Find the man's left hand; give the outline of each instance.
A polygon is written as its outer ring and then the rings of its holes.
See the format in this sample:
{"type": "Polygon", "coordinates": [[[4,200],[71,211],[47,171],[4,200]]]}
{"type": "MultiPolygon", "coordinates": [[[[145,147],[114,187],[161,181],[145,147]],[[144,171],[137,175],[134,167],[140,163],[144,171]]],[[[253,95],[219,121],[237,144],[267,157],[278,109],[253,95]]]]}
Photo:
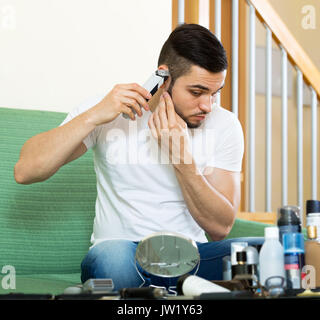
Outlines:
{"type": "Polygon", "coordinates": [[[150,117],[148,123],[150,129],[153,136],[157,141],[162,151],[169,157],[169,161],[173,164],[188,164],[192,163],[192,157],[191,155],[189,137],[186,122],[176,113],[173,102],[170,96],[166,91],[161,96],[157,107],[150,117]]]}

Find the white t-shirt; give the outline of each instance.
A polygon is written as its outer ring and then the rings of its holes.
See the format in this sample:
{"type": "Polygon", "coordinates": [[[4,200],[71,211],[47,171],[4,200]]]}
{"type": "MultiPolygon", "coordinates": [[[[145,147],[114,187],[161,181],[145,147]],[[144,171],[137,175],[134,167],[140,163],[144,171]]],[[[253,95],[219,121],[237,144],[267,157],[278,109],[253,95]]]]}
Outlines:
{"type": "MultiPolygon", "coordinates": [[[[93,231],[90,242],[94,245],[102,241],[113,239],[123,239],[138,241],[154,232],[165,231],[177,232],[199,242],[207,242],[204,230],[196,223],[188,210],[172,166],[169,162],[165,153],[161,151],[148,126],[148,120],[151,113],[144,110],[141,118],[137,116],[135,121],[124,119],[121,114],[113,121],[107,124],[99,126],[88,135],[83,141],[87,148],[92,148],[94,155],[94,165],[97,181],[97,195],[93,231]]],[[[201,173],[207,167],[216,167],[231,171],[241,172],[241,168],[244,146],[242,127],[234,114],[225,109],[213,104],[212,111],[198,129],[188,129],[193,157],[201,173]]],[[[61,125],[62,125],[99,102],[104,97],[98,97],[71,111],[61,125]]]]}

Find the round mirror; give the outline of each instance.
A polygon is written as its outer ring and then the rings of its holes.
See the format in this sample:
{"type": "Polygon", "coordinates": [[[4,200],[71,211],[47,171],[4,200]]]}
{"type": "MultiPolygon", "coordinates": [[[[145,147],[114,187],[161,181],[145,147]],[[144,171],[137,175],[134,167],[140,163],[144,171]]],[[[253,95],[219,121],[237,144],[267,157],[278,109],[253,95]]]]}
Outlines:
{"type": "Polygon", "coordinates": [[[187,238],[177,233],[169,232],[158,232],[150,235],[140,241],[137,247],[135,256],[136,260],[143,269],[153,275],[164,277],[177,277],[186,274],[195,268],[200,261],[200,257],[197,246],[195,241],[187,238]]]}

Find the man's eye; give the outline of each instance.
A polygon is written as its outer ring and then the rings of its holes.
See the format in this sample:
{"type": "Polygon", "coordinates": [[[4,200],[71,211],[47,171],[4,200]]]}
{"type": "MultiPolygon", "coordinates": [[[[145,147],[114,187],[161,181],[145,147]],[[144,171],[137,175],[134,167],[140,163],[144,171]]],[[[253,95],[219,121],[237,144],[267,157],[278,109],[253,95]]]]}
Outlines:
{"type": "Polygon", "coordinates": [[[213,94],[212,93],[212,97],[215,97],[219,92],[220,94],[221,89],[218,90],[218,91],[213,94]]]}
{"type": "Polygon", "coordinates": [[[195,91],[191,91],[191,94],[195,96],[200,96],[201,94],[201,92],[195,91]]]}

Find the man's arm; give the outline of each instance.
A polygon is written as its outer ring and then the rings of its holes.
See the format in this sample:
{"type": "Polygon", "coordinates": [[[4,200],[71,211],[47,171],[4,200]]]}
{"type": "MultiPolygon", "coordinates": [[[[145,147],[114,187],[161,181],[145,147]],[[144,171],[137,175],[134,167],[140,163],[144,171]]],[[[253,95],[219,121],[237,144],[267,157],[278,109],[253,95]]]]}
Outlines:
{"type": "Polygon", "coordinates": [[[150,116],[148,124],[154,138],[157,139],[160,146],[164,151],[168,153],[173,166],[185,200],[189,210],[192,216],[199,226],[204,229],[213,240],[222,240],[231,230],[240,201],[240,173],[221,169],[208,167],[203,174],[198,169],[190,152],[187,131],[187,126],[183,119],[175,112],[173,103],[170,96],[164,92],[161,98],[158,106],[154,113],[150,116]]]}
{"type": "Polygon", "coordinates": [[[95,128],[94,124],[90,122],[90,119],[87,114],[81,114],[80,116],[76,117],[64,125],[39,134],[26,141],[21,150],[19,159],[14,168],[14,176],[17,183],[25,184],[29,184],[46,180],[59,170],[60,167],[69,162],[83,155],[86,151],[86,147],[82,142],[85,137],[95,128]]]}
{"type": "Polygon", "coordinates": [[[139,116],[143,116],[140,106],[143,106],[145,110],[149,111],[149,107],[146,100],[152,97],[146,89],[134,83],[135,84],[124,84],[116,85],[99,103],[76,117],[67,123],[61,126],[35,136],[29,139],[23,146],[20,153],[20,157],[14,168],[14,175],[16,182],[23,184],[29,184],[46,180],[59,170],[61,166],[83,155],[86,151],[86,146],[81,142],[98,126],[113,121],[122,113],[128,114],[131,120],[135,120],[135,116],[132,110],[133,108],[139,116]]]}
{"type": "Polygon", "coordinates": [[[195,220],[208,234],[212,240],[220,240],[227,236],[233,225],[240,201],[240,173],[228,171],[217,168],[206,168],[204,174],[201,174],[194,162],[191,164],[180,164],[174,165],[175,173],[183,194],[186,203],[191,214],[195,220]],[[211,174],[205,174],[207,170],[211,174]]]}

